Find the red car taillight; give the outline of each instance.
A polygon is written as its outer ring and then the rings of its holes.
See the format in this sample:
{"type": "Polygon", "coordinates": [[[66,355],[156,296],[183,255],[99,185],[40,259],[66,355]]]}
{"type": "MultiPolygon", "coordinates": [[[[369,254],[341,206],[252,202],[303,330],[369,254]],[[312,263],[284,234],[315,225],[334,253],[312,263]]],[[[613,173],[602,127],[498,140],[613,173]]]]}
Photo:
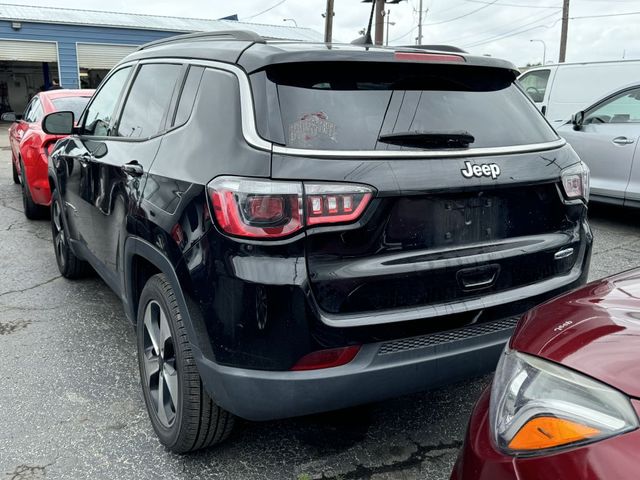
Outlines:
{"type": "Polygon", "coordinates": [[[369,187],[358,185],[320,184],[304,184],[304,188],[307,208],[306,213],[306,225],[316,225],[332,223],[349,223],[358,219],[362,214],[373,196],[372,191],[369,187]]]}
{"type": "Polygon", "coordinates": [[[241,237],[260,239],[274,239],[288,236],[301,230],[306,226],[353,222],[360,217],[373,196],[373,190],[367,186],[344,184],[305,183],[234,177],[219,177],[207,185],[215,219],[219,227],[228,234],[241,237]]]}

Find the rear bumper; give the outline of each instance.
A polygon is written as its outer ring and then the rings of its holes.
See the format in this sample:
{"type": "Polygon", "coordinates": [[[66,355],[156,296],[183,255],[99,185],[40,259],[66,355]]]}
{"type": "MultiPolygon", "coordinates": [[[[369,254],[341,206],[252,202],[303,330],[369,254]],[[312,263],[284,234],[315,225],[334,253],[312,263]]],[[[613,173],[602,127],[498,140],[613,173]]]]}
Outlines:
{"type": "MultiPolygon", "coordinates": [[[[513,332],[519,317],[515,316],[498,320],[420,336],[364,345],[353,361],[344,366],[310,371],[266,371],[221,365],[206,357],[194,345],[194,352],[199,371],[205,387],[220,406],[242,418],[259,421],[299,416],[345,408],[432,389],[485,374],[494,370],[501,351],[513,332]]],[[[539,303],[585,283],[588,269],[587,257],[582,274],[576,281],[561,288],[530,299],[539,303]]]]}
{"type": "Polygon", "coordinates": [[[220,406],[243,418],[258,421],[297,416],[345,408],[430,389],[487,373],[495,369],[499,355],[517,323],[517,317],[438,334],[365,345],[352,362],[343,366],[313,371],[261,371],[219,365],[196,351],[196,359],[204,385],[220,406]]]}

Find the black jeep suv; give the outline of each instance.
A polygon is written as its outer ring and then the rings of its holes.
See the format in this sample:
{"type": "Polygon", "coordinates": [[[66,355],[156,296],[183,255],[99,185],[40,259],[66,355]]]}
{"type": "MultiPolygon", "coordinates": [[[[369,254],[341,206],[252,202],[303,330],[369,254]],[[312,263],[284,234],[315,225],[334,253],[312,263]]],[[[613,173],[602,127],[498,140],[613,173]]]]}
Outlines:
{"type": "Polygon", "coordinates": [[[509,62],[452,52],[268,41],[250,32],[221,32],[183,36],[146,45],[114,67],[76,123],[71,112],[53,113],[43,121],[46,132],[72,135],[59,142],[50,159],[50,182],[53,193],[52,228],[57,263],[64,277],[79,277],[91,266],[122,299],[127,317],[136,325],[142,387],[152,423],[162,443],[176,453],[213,445],[228,436],[235,415],[253,420],[275,419],[346,407],[431,388],[491,371],[521,312],[546,299],[585,282],[593,240],[587,223],[588,171],[515,83],[517,71],[509,62]]]}

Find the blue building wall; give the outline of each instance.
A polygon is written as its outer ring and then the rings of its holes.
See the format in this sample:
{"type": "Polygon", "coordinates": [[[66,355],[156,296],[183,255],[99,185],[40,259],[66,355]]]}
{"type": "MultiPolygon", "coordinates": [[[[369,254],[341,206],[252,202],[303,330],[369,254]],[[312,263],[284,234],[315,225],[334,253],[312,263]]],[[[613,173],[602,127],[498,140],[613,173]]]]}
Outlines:
{"type": "MultiPolygon", "coordinates": [[[[0,39],[15,40],[25,40],[54,41],[58,42],[58,51],[61,86],[65,88],[78,88],[78,65],[76,51],[76,43],[96,43],[126,45],[137,45],[179,34],[174,32],[106,27],[85,26],[21,22],[23,27],[18,31],[11,29],[11,22],[3,20],[0,23],[0,39]]],[[[56,72],[52,72],[52,77],[57,76],[56,72]]]]}

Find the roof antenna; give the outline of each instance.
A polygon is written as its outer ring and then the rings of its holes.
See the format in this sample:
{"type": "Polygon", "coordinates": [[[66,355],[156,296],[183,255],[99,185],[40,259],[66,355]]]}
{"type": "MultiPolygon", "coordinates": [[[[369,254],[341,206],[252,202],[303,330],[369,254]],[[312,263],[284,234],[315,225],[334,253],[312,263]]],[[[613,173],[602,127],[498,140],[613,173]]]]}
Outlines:
{"type": "Polygon", "coordinates": [[[351,44],[373,45],[371,34],[371,32],[376,2],[380,0],[372,0],[372,6],[369,20],[366,32],[363,36],[359,37],[351,42],[351,44]]]}

